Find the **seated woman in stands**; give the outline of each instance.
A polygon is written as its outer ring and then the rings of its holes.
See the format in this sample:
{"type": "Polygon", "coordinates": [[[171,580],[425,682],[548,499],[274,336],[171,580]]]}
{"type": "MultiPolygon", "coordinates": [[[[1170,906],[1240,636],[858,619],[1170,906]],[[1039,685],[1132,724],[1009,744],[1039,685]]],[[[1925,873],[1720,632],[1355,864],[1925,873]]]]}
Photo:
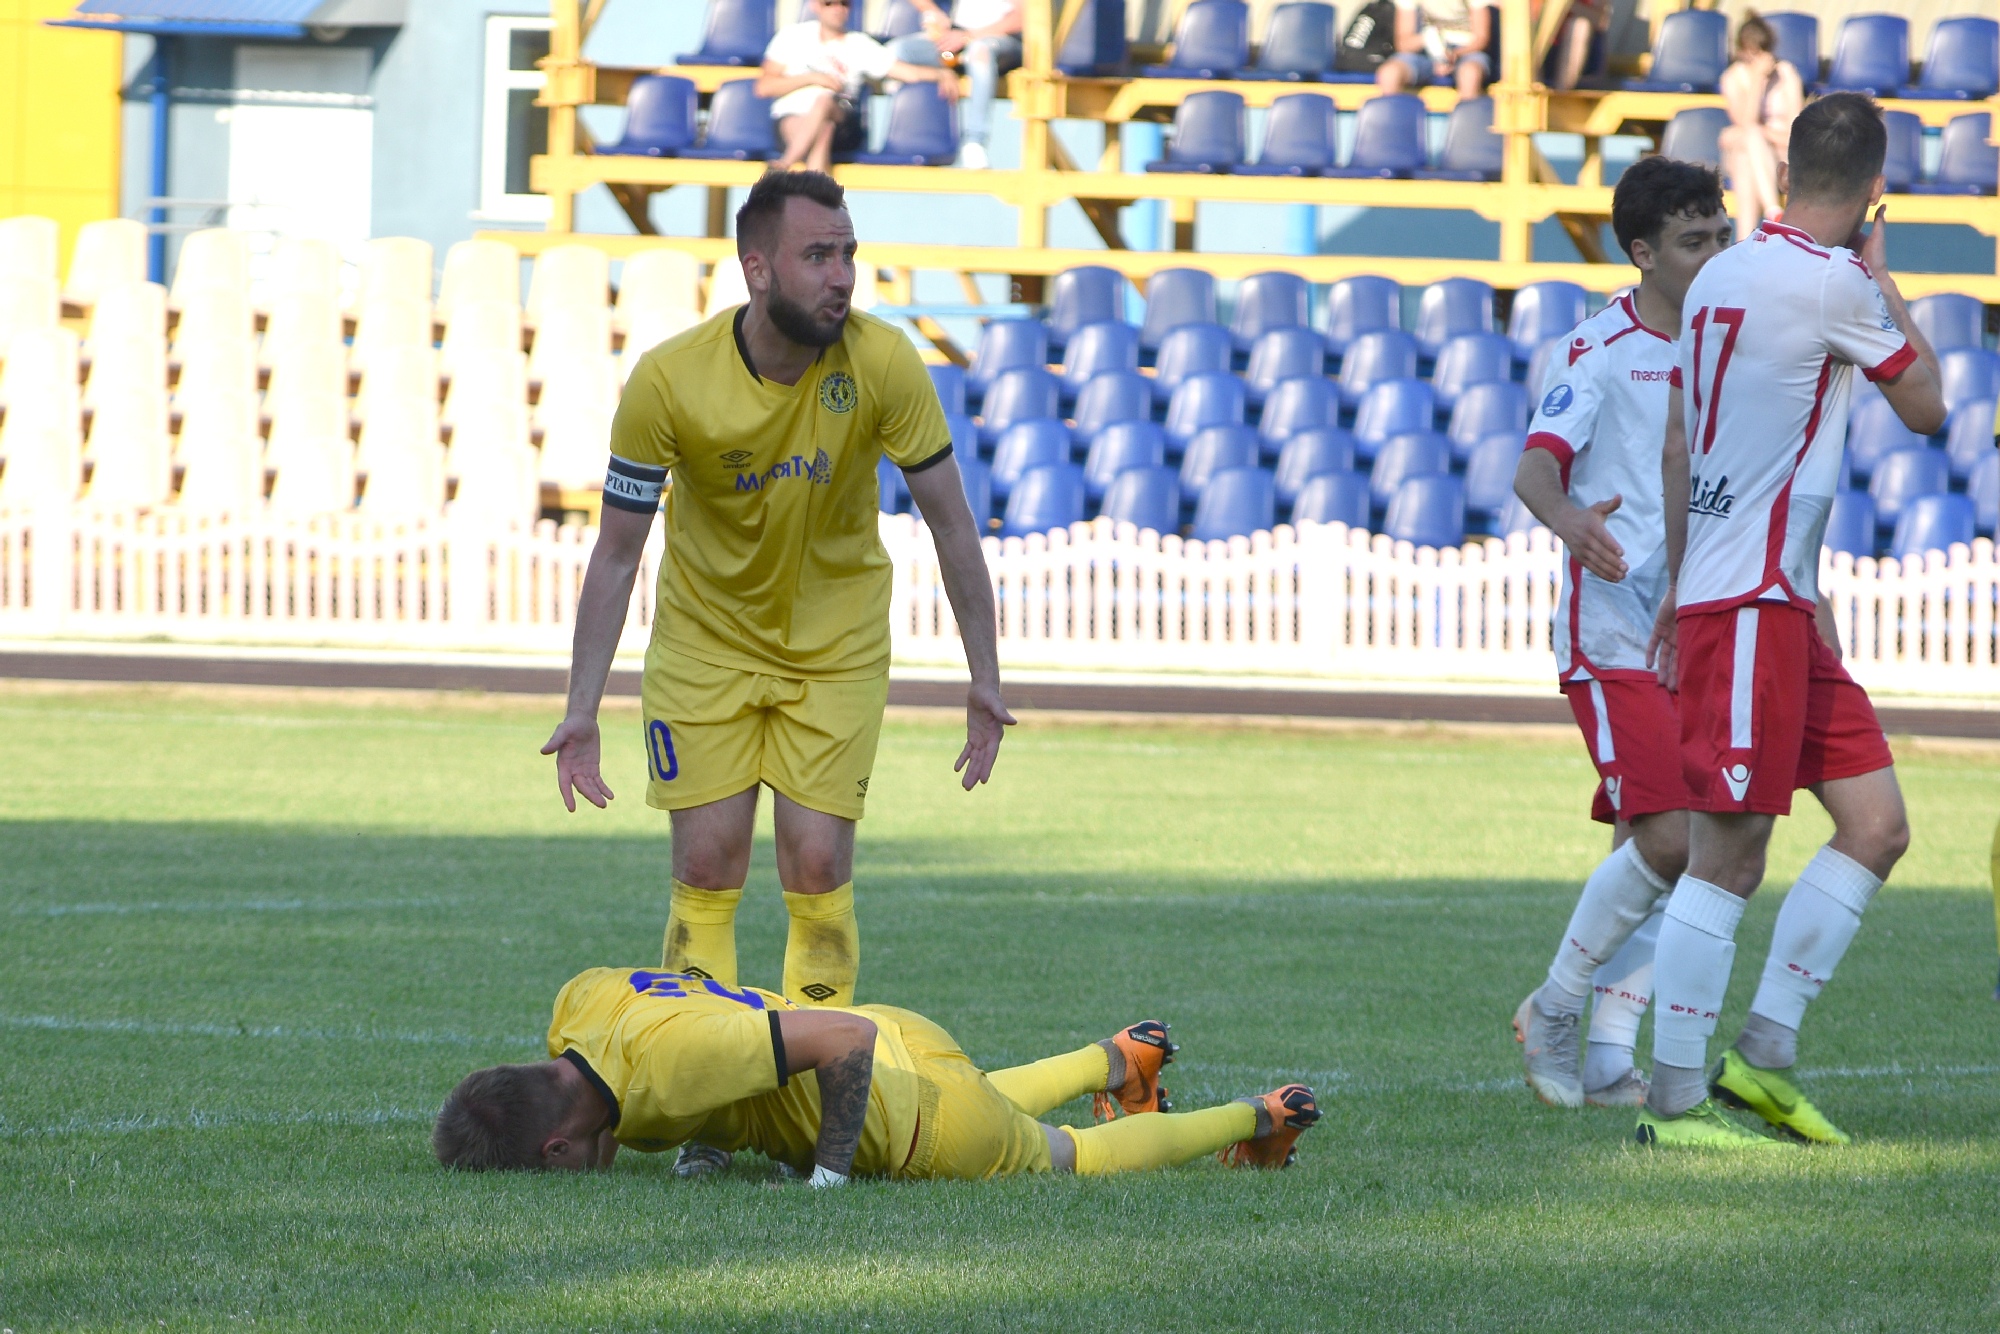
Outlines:
{"type": "Polygon", "coordinates": [[[1395,0],[1395,52],[1377,69],[1376,84],[1379,93],[1392,94],[1423,86],[1435,79],[1452,81],[1462,99],[1479,97],[1495,72],[1491,53],[1497,45],[1497,11],[1480,0],[1395,0]]]}
{"type": "Polygon", "coordinates": [[[1804,105],[1802,77],[1793,65],[1776,57],[1776,36],[1770,26],[1753,14],[1746,18],[1738,30],[1735,59],[1722,74],[1720,86],[1732,123],[1719,135],[1724,171],[1738,199],[1738,236],[1747,237],[1765,218],[1779,215],[1778,165],[1786,160],[1791,124],[1804,105]]]}

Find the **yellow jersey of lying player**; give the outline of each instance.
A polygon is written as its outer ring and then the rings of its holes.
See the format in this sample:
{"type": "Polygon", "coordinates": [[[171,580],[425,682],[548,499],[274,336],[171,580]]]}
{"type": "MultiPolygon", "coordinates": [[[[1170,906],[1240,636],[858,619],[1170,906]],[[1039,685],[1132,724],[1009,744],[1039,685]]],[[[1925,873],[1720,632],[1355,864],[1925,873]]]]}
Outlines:
{"type": "MultiPolygon", "coordinates": [[[[810,1172],[821,1116],[817,1076],[810,1071],[786,1077],[777,1013],[800,1008],[778,995],[753,988],[735,988],[691,975],[642,969],[595,968],[575,976],[559,993],[548,1035],[550,1058],[571,1060],[610,1106],[614,1136],[622,1146],[650,1153],[694,1140],[725,1150],[750,1149],[810,1172]]],[[[917,1074],[893,1014],[872,1007],[849,1010],[875,1021],[874,1074],[861,1142],[853,1166],[857,1175],[896,1175],[910,1160],[922,1111],[936,1108],[937,1088],[917,1074]]]]}

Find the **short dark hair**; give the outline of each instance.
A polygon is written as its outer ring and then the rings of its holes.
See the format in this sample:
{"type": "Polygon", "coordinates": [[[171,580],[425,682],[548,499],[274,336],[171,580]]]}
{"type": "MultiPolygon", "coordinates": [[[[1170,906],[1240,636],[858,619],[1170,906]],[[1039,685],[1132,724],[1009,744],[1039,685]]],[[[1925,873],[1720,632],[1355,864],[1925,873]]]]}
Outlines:
{"type": "Polygon", "coordinates": [[[542,1166],[541,1148],[548,1136],[561,1126],[569,1108],[552,1067],[545,1065],[502,1065],[479,1070],[465,1077],[444,1101],[433,1128],[432,1146],[437,1159],[445,1166],[467,1170],[527,1169],[542,1166]]]}
{"type": "Polygon", "coordinates": [[[1684,215],[1705,218],[1724,212],[1721,181],[1716,171],[1702,164],[1655,155],[1642,158],[1622,172],[1613,194],[1612,223],[1617,243],[1629,259],[1636,240],[1656,245],[1669,217],[1684,215]]]}
{"type": "Polygon", "coordinates": [[[1738,50],[1747,47],[1752,50],[1763,52],[1773,52],[1776,48],[1776,34],[1769,24],[1762,18],[1753,13],[1748,13],[1737,30],[1736,43],[1738,50]]]}
{"type": "Polygon", "coordinates": [[[794,197],[804,198],[830,209],[845,208],[844,189],[829,174],[815,171],[774,172],[765,173],[752,188],[736,215],[737,246],[739,257],[767,249],[775,240],[788,201],[794,197]]]}
{"type": "Polygon", "coordinates": [[[1792,123],[1789,153],[1790,197],[1844,200],[1867,194],[1875,179],[1882,174],[1888,141],[1881,108],[1866,94],[1843,92],[1826,95],[1809,104],[1792,123]]]}

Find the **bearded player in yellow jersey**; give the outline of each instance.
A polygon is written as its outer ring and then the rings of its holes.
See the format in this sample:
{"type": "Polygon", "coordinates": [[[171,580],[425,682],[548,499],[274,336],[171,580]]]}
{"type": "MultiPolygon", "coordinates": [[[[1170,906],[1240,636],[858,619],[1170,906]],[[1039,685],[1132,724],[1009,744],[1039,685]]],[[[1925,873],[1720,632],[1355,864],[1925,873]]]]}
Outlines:
{"type": "Polygon", "coordinates": [[[1219,1150],[1230,1165],[1281,1168],[1293,1162],[1297,1137],[1321,1117],[1312,1090],[1299,1084],[1193,1113],[1166,1113],[1158,1075],[1175,1050],[1161,1024],[1148,1020],[1076,1051],[989,1075],[975,1067],[945,1030],[919,1014],[886,1006],[800,1009],[778,995],[675,972],[596,967],[570,980],[557,997],[544,1064],[490,1067],[467,1076],[445,1100],[433,1132],[434,1153],[448,1167],[581,1170],[609,1166],[619,1146],[654,1152],[692,1141],[728,1149],[754,1148],[819,1187],[843,1184],[853,1175],[907,1179],[976,1179],[1048,1171],[1098,1175],[1168,1166],[1219,1150]],[[1114,1098],[1129,1115],[1085,1130],[1045,1125],[1034,1118],[1093,1091],[1114,1098]]]}

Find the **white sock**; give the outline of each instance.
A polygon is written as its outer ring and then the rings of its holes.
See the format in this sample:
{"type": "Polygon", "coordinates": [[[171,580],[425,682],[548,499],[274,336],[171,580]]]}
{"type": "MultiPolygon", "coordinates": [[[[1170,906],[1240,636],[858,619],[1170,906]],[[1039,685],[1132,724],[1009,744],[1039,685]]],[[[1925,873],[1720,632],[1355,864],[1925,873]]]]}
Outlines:
{"type": "Polygon", "coordinates": [[[1652,997],[1655,948],[1665,904],[1656,904],[1655,910],[1594,977],[1592,1007],[1583,1074],[1583,1086],[1587,1091],[1608,1087],[1633,1068],[1637,1034],[1652,997]]]}
{"type": "Polygon", "coordinates": [[[1822,846],[1800,874],[1779,911],[1769,953],[1751,1011],[1797,1031],[1807,1007],[1831,977],[1857,931],[1862,914],[1883,882],[1860,864],[1829,846],[1822,846]]]}
{"type": "Polygon", "coordinates": [[[1670,892],[1671,886],[1651,869],[1639,854],[1635,842],[1629,840],[1604,859],[1587,880],[1565,932],[1564,940],[1548,970],[1548,983],[1538,992],[1538,1005],[1549,1014],[1579,1014],[1590,991],[1593,974],[1618,951],[1651,914],[1656,903],[1670,892]]]}
{"type": "Polygon", "coordinates": [[[1706,1066],[1707,1041],[1714,1031],[1725,996],[1735,952],[1734,936],[1746,901],[1712,884],[1684,874],[1667,904],[1656,948],[1655,989],[1658,1001],[1654,1032],[1655,1063],[1699,1071],[1706,1066]]]}

